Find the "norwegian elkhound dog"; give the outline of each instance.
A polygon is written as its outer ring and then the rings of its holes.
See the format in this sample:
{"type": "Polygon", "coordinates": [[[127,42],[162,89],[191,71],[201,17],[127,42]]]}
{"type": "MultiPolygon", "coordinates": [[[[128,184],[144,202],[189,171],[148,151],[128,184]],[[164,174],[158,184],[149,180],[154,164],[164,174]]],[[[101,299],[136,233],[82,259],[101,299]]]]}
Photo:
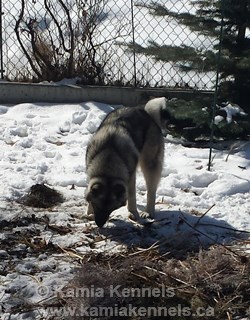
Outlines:
{"type": "Polygon", "coordinates": [[[157,188],[161,175],[164,152],[163,130],[166,130],[170,115],[166,108],[166,99],[165,97],[151,99],[144,107],[126,107],[117,109],[108,114],[92,137],[88,145],[86,155],[86,166],[89,183],[86,193],[86,198],[88,202],[88,214],[94,214],[95,223],[101,228],[106,222],[112,212],[127,203],[128,210],[132,213],[137,220],[142,221],[138,213],[136,203],[136,168],[139,163],[145,178],[147,189],[147,201],[146,212],[150,218],[154,217],[156,193],[157,188]]]}

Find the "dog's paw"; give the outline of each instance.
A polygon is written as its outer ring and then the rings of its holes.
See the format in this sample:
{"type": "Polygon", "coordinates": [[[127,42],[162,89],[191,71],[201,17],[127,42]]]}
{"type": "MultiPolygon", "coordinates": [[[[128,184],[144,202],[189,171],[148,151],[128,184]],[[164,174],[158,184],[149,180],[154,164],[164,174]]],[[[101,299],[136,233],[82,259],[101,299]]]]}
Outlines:
{"type": "Polygon", "coordinates": [[[142,225],[148,225],[153,223],[154,222],[154,218],[152,218],[152,214],[151,216],[148,212],[141,212],[140,217],[138,222],[142,225]]]}
{"type": "Polygon", "coordinates": [[[153,220],[154,218],[154,214],[151,214],[145,211],[143,212],[141,212],[141,218],[146,219],[148,219],[153,220]]]}
{"type": "Polygon", "coordinates": [[[135,215],[135,214],[130,212],[129,217],[128,215],[128,219],[134,224],[137,225],[141,224],[140,223],[141,216],[140,218],[139,213],[135,215]]]}
{"type": "Polygon", "coordinates": [[[131,214],[130,213],[129,218],[133,223],[142,225],[146,225],[150,224],[154,222],[155,221],[148,216],[150,215],[145,212],[145,216],[143,215],[139,215],[139,214],[137,215],[131,214]]]}

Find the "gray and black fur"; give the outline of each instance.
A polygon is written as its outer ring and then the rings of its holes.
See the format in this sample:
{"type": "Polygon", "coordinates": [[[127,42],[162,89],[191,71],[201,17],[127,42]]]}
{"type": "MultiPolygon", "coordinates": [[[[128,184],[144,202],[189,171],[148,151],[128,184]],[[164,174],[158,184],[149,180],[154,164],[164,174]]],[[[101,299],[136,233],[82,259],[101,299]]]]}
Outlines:
{"type": "Polygon", "coordinates": [[[155,208],[155,203],[156,191],[161,175],[164,150],[164,145],[162,131],[166,123],[169,118],[169,114],[166,109],[166,98],[156,98],[148,102],[145,107],[125,108],[118,109],[107,115],[96,132],[92,137],[88,145],[86,155],[86,165],[89,182],[86,194],[86,198],[88,202],[88,213],[94,214],[95,221],[98,226],[102,227],[108,219],[111,212],[127,203],[128,210],[133,213],[136,218],[139,219],[136,203],[136,188],[135,186],[137,165],[140,164],[147,186],[147,204],[146,211],[153,219],[155,208]]]}

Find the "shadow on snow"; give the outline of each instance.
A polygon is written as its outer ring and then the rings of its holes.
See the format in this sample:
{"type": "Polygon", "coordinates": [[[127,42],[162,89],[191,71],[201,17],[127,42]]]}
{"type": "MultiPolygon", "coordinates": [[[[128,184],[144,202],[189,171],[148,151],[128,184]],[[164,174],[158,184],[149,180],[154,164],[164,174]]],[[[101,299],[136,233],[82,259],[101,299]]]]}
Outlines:
{"type": "Polygon", "coordinates": [[[234,243],[237,240],[247,239],[249,233],[236,229],[224,220],[219,220],[209,216],[203,216],[203,217],[180,211],[174,211],[162,210],[156,213],[155,220],[149,221],[143,225],[137,223],[123,220],[115,217],[110,220],[106,227],[100,229],[100,233],[112,241],[122,244],[130,248],[139,247],[143,249],[152,247],[158,250],[162,254],[167,254],[172,257],[179,258],[184,258],[189,253],[199,251],[200,248],[206,249],[215,244],[229,245],[234,243]]]}

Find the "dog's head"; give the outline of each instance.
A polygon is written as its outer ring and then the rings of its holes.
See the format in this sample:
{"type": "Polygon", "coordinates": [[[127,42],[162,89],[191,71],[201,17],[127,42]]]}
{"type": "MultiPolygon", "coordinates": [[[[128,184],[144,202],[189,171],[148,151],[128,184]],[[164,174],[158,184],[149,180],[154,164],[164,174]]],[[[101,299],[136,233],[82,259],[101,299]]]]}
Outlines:
{"type": "Polygon", "coordinates": [[[89,204],[88,210],[88,214],[93,214],[96,223],[98,227],[102,227],[106,222],[113,211],[125,205],[127,200],[127,189],[126,185],[123,181],[119,179],[114,179],[96,178],[91,180],[86,194],[86,198],[89,204]]]}
{"type": "Polygon", "coordinates": [[[154,98],[148,101],[146,105],[145,106],[145,110],[153,119],[161,129],[164,136],[165,135],[166,135],[168,131],[168,126],[170,122],[171,118],[171,115],[167,108],[167,99],[164,97],[160,97],[158,98],[154,98]]]}

